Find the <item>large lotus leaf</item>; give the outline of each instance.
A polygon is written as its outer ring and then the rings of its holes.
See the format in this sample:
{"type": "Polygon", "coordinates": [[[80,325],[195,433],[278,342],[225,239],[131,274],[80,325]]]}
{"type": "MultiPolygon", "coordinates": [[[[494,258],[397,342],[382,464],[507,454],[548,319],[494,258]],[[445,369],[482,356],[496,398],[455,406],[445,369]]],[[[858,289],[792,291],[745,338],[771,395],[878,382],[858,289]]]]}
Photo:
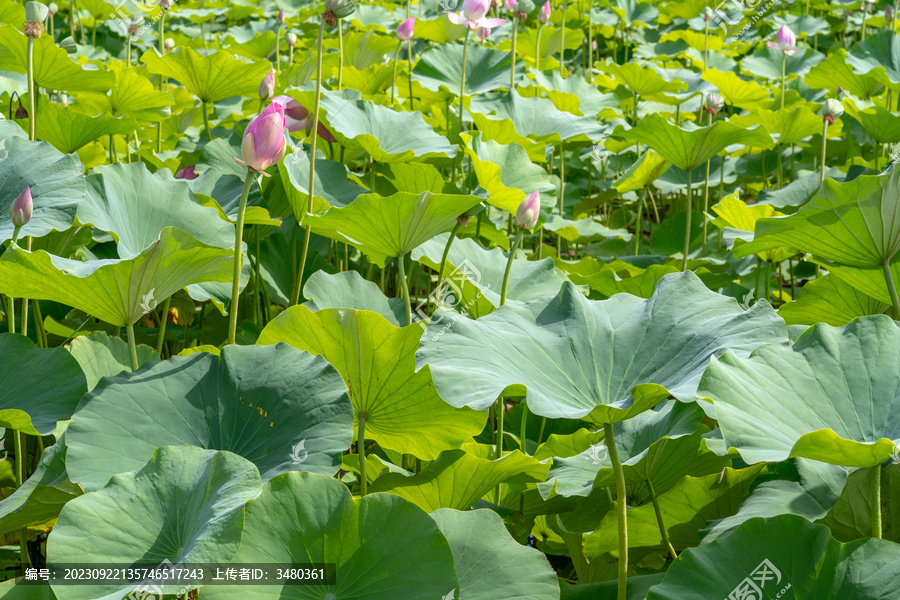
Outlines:
{"type": "MultiPolygon", "coordinates": [[[[363,99],[358,91],[349,89],[338,92],[324,92],[321,98],[320,117],[341,144],[349,148],[362,148],[374,161],[383,163],[404,162],[414,159],[425,159],[455,157],[457,150],[445,137],[435,132],[432,126],[427,123],[419,112],[399,112],[363,99]]],[[[287,90],[288,94],[296,98],[305,106],[313,106],[315,94],[302,87],[302,91],[287,90]]]]}
{"type": "Polygon", "coordinates": [[[287,473],[265,483],[260,498],[248,504],[241,548],[233,559],[237,563],[335,563],[335,585],[319,585],[207,586],[202,593],[204,600],[241,600],[265,597],[305,600],[330,600],[340,598],[363,600],[381,600],[387,597],[398,600],[454,598],[459,585],[450,548],[434,520],[419,508],[399,497],[386,494],[371,494],[355,500],[345,486],[335,479],[311,473],[287,473]]]}
{"type": "Polygon", "coordinates": [[[885,84],[900,84],[900,41],[893,31],[885,31],[868,37],[855,45],[845,58],[855,73],[870,75],[885,84]]]}
{"type": "MultiPolygon", "coordinates": [[[[739,198],[737,193],[722,198],[712,209],[718,216],[710,222],[724,230],[723,235],[727,247],[732,247],[738,248],[745,243],[754,239],[754,231],[756,224],[760,219],[783,216],[783,214],[775,211],[771,205],[748,205],[739,198]]],[[[787,259],[797,253],[795,249],[778,246],[757,253],[756,257],[761,261],[778,262],[787,259]]],[[[736,255],[743,256],[743,252],[737,251],[736,255]]]]}
{"type": "Polygon", "coordinates": [[[631,166],[616,179],[613,185],[620,194],[625,192],[641,190],[658,179],[661,175],[667,171],[670,165],[664,158],[652,150],[647,150],[631,166]]]}
{"type": "Polygon", "coordinates": [[[746,115],[734,116],[729,122],[740,127],[749,128],[757,125],[761,125],[772,134],[778,144],[785,145],[792,144],[822,131],[822,118],[818,116],[807,106],[798,106],[792,109],[785,109],[774,111],[758,108],[746,115]]]}
{"type": "Polygon", "coordinates": [[[533,76],[533,80],[523,82],[516,88],[519,94],[525,97],[533,96],[537,92],[530,92],[531,88],[544,93],[554,104],[558,110],[581,116],[586,115],[591,116],[596,115],[606,110],[621,114],[620,101],[613,93],[602,94],[597,87],[578,77],[570,77],[564,78],[556,71],[529,71],[533,76]]]}
{"type": "Polygon", "coordinates": [[[431,514],[453,551],[454,559],[460,585],[459,600],[518,600],[522,598],[533,600],[559,600],[559,582],[545,555],[535,549],[520,545],[510,535],[501,519],[495,512],[485,509],[463,512],[452,509],[439,509],[431,514]]]}
{"type": "MultiPolygon", "coordinates": [[[[618,597],[618,582],[614,580],[595,583],[581,584],[571,584],[561,579],[560,588],[561,593],[560,600],[613,600],[618,597]]],[[[646,600],[646,596],[650,588],[662,580],[664,573],[652,573],[652,574],[629,577],[627,581],[626,600],[646,600]]],[[[673,7],[673,3],[666,6],[673,7]]]]}
{"type": "Polygon", "coordinates": [[[566,219],[556,214],[551,214],[542,227],[548,231],[553,232],[567,241],[579,244],[587,244],[603,240],[620,238],[625,241],[631,241],[632,234],[625,229],[610,229],[591,217],[575,220],[566,219]]]}
{"type": "Polygon", "coordinates": [[[261,80],[271,71],[271,64],[267,61],[259,61],[248,63],[235,58],[227,52],[221,50],[206,56],[197,53],[187,46],[179,46],[162,57],[156,48],[152,47],[142,55],[141,59],[152,73],[176,80],[202,101],[214,102],[235,96],[243,96],[256,97],[261,80]]]}
{"type": "Polygon", "coordinates": [[[622,66],[610,61],[596,65],[598,69],[613,76],[616,83],[627,86],[632,93],[640,97],[648,97],[664,92],[677,92],[687,90],[687,85],[679,80],[671,81],[664,78],[651,68],[642,66],[635,62],[628,62],[622,66]]]}
{"type": "Polygon", "coordinates": [[[784,72],[788,75],[796,75],[801,77],[807,73],[817,64],[824,59],[824,55],[810,48],[800,49],[793,55],[787,55],[777,48],[770,48],[766,46],[758,50],[752,55],[741,60],[741,67],[744,72],[754,77],[780,81],[782,74],[782,64],[785,60],[784,72]]]}
{"type": "Polygon", "coordinates": [[[308,216],[305,221],[317,234],[349,244],[367,253],[372,253],[373,262],[380,256],[383,265],[385,256],[390,258],[404,255],[444,230],[456,221],[459,216],[479,203],[481,199],[472,195],[465,195],[398,192],[390,197],[381,197],[375,194],[362,195],[345,207],[334,207],[321,216],[308,216]]]}
{"type": "MultiPolygon", "coordinates": [[[[822,266],[829,270],[829,274],[840,279],[855,290],[871,297],[881,303],[890,306],[891,300],[887,287],[883,267],[860,268],[845,266],[813,258],[809,261],[822,266]]],[[[900,281],[900,252],[893,257],[889,264],[893,281],[900,281]]]]}
{"type": "MultiPolygon", "coordinates": [[[[33,56],[33,73],[35,86],[53,90],[106,92],[116,83],[113,73],[97,69],[84,69],[81,65],[70,58],[66,50],[58,46],[48,34],[34,39],[33,56]]],[[[25,74],[27,62],[27,38],[19,29],[22,24],[0,26],[0,45],[6,48],[3,65],[5,70],[25,74]]]]}
{"type": "Polygon", "coordinates": [[[883,174],[861,176],[851,181],[842,182],[826,179],[818,193],[794,214],[786,217],[760,219],[756,224],[754,241],[734,248],[734,254],[739,257],[777,247],[786,246],[800,249],[822,259],[853,267],[876,267],[889,260],[900,250],[900,204],[896,200],[900,192],[900,168],[883,174]]]}
{"type": "Polygon", "coordinates": [[[850,598],[861,600],[875,600],[885,597],[885,590],[893,590],[900,565],[900,545],[885,540],[861,539],[846,545],[834,540],[826,527],[815,525],[803,518],[791,514],[767,519],[753,519],[745,523],[728,537],[700,547],[686,550],[669,568],[663,582],[650,589],[647,600],[703,600],[733,597],[736,590],[762,589],[763,597],[802,598],[806,600],[830,600],[836,598],[850,598]]]}
{"type": "Polygon", "coordinates": [[[671,394],[685,401],[695,400],[696,386],[710,357],[731,348],[744,355],[765,342],[788,344],[786,327],[766,302],[743,312],[734,300],[708,290],[697,276],[689,272],[663,276],[653,296],[646,300],[622,293],[602,301],[590,301],[567,282],[555,297],[522,304],[507,305],[476,321],[461,317],[440,333],[443,324],[434,324],[424,337],[417,357],[418,365],[430,364],[436,387],[446,401],[454,405],[485,409],[510,385],[526,385],[528,407],[533,413],[550,418],[584,418],[598,423],[617,422],[647,410],[671,394]]]}
{"type": "Polygon", "coordinates": [[[900,476],[900,464],[894,463],[884,469],[880,466],[869,469],[858,469],[850,474],[842,491],[828,512],[818,523],[828,526],[836,540],[848,542],[873,535],[874,504],[873,499],[873,487],[877,486],[880,491],[878,512],[879,525],[884,539],[898,542],[897,515],[898,474],[900,476]],[[883,507],[889,507],[887,511],[883,507]]]}
{"type": "Polygon", "coordinates": [[[641,25],[647,27],[654,26],[659,15],[659,11],[650,3],[640,3],[635,0],[616,0],[611,9],[623,22],[625,26],[629,29],[635,25],[641,25]]]}
{"type": "Polygon", "coordinates": [[[323,359],[281,344],[269,347],[228,345],[219,356],[204,353],[172,358],[132,373],[106,378],[82,401],[67,431],[67,465],[70,478],[91,491],[100,489],[113,475],[133,470],[147,461],[157,447],[182,444],[232,452],[254,463],[264,481],[289,470],[306,470],[332,476],[340,466],[340,453],[351,445],[352,410],[347,391],[338,373],[323,359]]]}
{"type": "Polygon", "coordinates": [[[124,115],[143,122],[157,122],[163,120],[171,115],[171,107],[174,103],[172,95],[156,89],[147,77],[142,76],[137,69],[127,68],[114,71],[117,80],[109,96],[101,94],[82,94],[78,96],[78,104],[84,101],[86,96],[114,116],[124,115]]]}
{"type": "Polygon", "coordinates": [[[327,309],[313,312],[304,306],[290,307],[273,320],[261,333],[257,344],[271,344],[283,341],[303,350],[324,356],[342,375],[350,391],[357,427],[361,416],[365,416],[365,437],[379,442],[382,446],[425,459],[434,459],[442,450],[456,447],[482,430],[485,422],[485,414],[468,409],[460,410],[447,405],[438,394],[427,369],[416,372],[414,356],[424,329],[417,325],[400,328],[391,324],[382,316],[372,312],[343,309],[327,309]]]}
{"type": "Polygon", "coordinates": [[[577,285],[587,285],[608,297],[618,293],[626,293],[643,298],[648,298],[653,294],[660,279],[666,274],[679,272],[679,268],[670,264],[651,264],[645,269],[638,268],[633,265],[618,260],[614,260],[608,264],[600,263],[597,270],[589,271],[574,271],[569,273],[569,279],[577,285]]]}
{"type": "Polygon", "coordinates": [[[220,218],[216,209],[201,206],[191,190],[187,180],[175,179],[167,168],[151,174],[144,163],[116,164],[97,167],[94,174],[87,177],[87,199],[79,205],[77,214],[79,222],[92,225],[113,235],[117,242],[118,256],[123,259],[133,258],[155,242],[164,228],[175,227],[189,234],[203,244],[220,248],[234,248],[234,226],[220,218]]]}
{"type": "MultiPolygon", "coordinates": [[[[364,188],[349,181],[346,167],[340,163],[319,158],[315,162],[315,176],[313,202],[313,214],[319,214],[334,206],[342,207],[347,205],[360,195],[368,192],[364,188]]],[[[302,220],[308,212],[309,193],[308,191],[310,162],[306,153],[296,151],[286,155],[279,168],[279,175],[284,186],[286,196],[295,217],[302,220]]]]}
{"type": "Polygon", "coordinates": [[[27,235],[41,237],[53,231],[64,231],[70,228],[74,221],[78,203],[85,198],[85,187],[84,168],[76,155],[64,155],[46,142],[31,142],[24,138],[10,136],[0,140],[0,213],[0,241],[4,242],[12,237],[15,228],[9,216],[9,209],[17,197],[26,187],[30,187],[34,206],[31,220],[21,228],[20,239],[27,235]]]}
{"type": "Polygon", "coordinates": [[[866,467],[878,464],[889,458],[900,442],[900,331],[888,316],[860,317],[841,329],[822,324],[811,327],[791,347],[763,345],[745,359],[730,352],[712,361],[702,379],[698,394],[715,401],[716,413],[726,446],[736,448],[747,462],[780,461],[794,455],[845,466],[866,467]]]}
{"type": "Polygon", "coordinates": [[[52,102],[41,96],[38,103],[40,116],[35,125],[36,137],[51,144],[65,154],[70,154],[99,138],[114,134],[129,134],[135,130],[137,125],[133,119],[127,117],[117,118],[107,114],[100,114],[96,116],[89,116],[52,102]]]}
{"type": "Polygon", "coordinates": [[[435,193],[459,193],[459,189],[453,184],[445,180],[440,171],[432,165],[424,163],[390,163],[375,165],[376,178],[374,191],[380,195],[386,196],[399,192],[421,193],[428,191],[435,193]]]}
{"type": "MultiPolygon", "coordinates": [[[[500,293],[509,256],[498,248],[486,249],[469,237],[453,241],[448,254],[443,288],[432,293],[433,300],[439,300],[445,309],[455,308],[462,309],[474,318],[488,314],[500,305],[500,293]]],[[[539,261],[514,260],[510,271],[507,290],[507,302],[516,301],[525,302],[555,294],[566,279],[564,274],[555,267],[551,258],[539,261]]],[[[412,258],[435,270],[439,269],[442,256],[449,234],[441,234],[418,248],[412,254],[412,258]]]]}
{"type": "Polygon", "coordinates": [[[356,310],[377,312],[394,326],[403,327],[406,322],[404,301],[399,298],[386,298],[376,283],[366,280],[358,272],[350,270],[334,274],[317,271],[308,278],[304,287],[304,297],[309,299],[304,305],[314,312],[325,309],[336,308],[346,308],[356,310]]]}
{"type": "Polygon", "coordinates": [[[401,496],[430,512],[442,508],[452,508],[466,511],[476,502],[504,481],[529,482],[544,481],[550,465],[550,460],[539,461],[516,450],[506,454],[501,458],[493,460],[475,455],[464,448],[443,452],[417,475],[409,476],[399,473],[388,473],[377,479],[369,490],[373,492],[387,492],[401,496]]]}
{"type": "Polygon", "coordinates": [[[897,121],[897,117],[890,111],[877,105],[863,109],[858,108],[850,98],[843,103],[847,114],[859,121],[868,134],[877,142],[883,144],[900,142],[900,126],[897,121]]]}
{"type": "MultiPolygon", "coordinates": [[[[446,90],[456,97],[460,90],[463,60],[463,46],[459,44],[443,44],[420,55],[412,74],[414,81],[426,88],[436,92],[446,90]]],[[[511,66],[510,53],[476,44],[470,40],[466,59],[465,96],[470,97],[508,86],[511,66]]],[[[517,69],[520,73],[524,72],[524,63],[517,60],[517,69]]]]}
{"type": "Polygon", "coordinates": [[[730,71],[724,72],[714,69],[710,69],[702,74],[703,79],[717,87],[725,102],[732,105],[749,110],[760,107],[771,105],[770,91],[755,81],[742,79],[738,74],[730,71]]]}
{"type": "MultiPolygon", "coordinates": [[[[103,377],[118,375],[121,371],[131,371],[130,352],[127,344],[123,339],[116,337],[110,337],[105,331],[96,331],[88,335],[78,335],[68,346],[68,350],[78,362],[87,380],[87,391],[91,391],[103,377]]],[[[159,356],[153,348],[139,343],[136,347],[136,352],[139,366],[151,361],[159,360],[159,356]]]]}
{"type": "MultiPolygon", "coordinates": [[[[232,453],[207,450],[190,446],[165,446],[154,452],[150,461],[134,472],[116,475],[104,489],[78,497],[64,507],[47,543],[47,559],[50,564],[85,563],[128,565],[138,562],[161,565],[167,560],[174,564],[193,563],[224,563],[230,561],[240,547],[246,502],[260,495],[260,477],[253,464],[232,453]],[[85,544],[85,532],[90,532],[91,543],[85,544]]],[[[91,585],[55,585],[52,590],[60,600],[118,600],[137,586],[98,583],[91,585]]],[[[182,586],[161,586],[164,593],[177,593],[182,586]]]]}
{"type": "Polygon", "coordinates": [[[552,145],[565,141],[590,143],[604,138],[604,129],[598,124],[595,115],[579,117],[558,110],[550,99],[536,97],[526,98],[514,90],[504,94],[485,94],[471,99],[468,108],[478,129],[483,130],[485,139],[494,139],[493,130],[503,131],[511,128],[520,135],[552,145]]]}
{"type": "Polygon", "coordinates": [[[548,194],[556,194],[556,187],[551,183],[546,170],[530,161],[526,149],[516,144],[502,145],[490,140],[483,140],[481,132],[475,132],[471,135],[462,134],[466,155],[471,159],[477,182],[489,193],[486,201],[492,205],[514,214],[525,197],[535,190],[548,194]]]}
{"type": "MultiPolygon", "coordinates": [[[[656,494],[665,492],[684,476],[699,476],[720,472],[730,461],[732,457],[720,457],[707,448],[701,436],[705,429],[699,426],[705,414],[698,405],[671,401],[658,410],[646,412],[613,426],[620,460],[623,466],[629,501],[643,503],[651,499],[646,481],[652,482],[656,494]]],[[[595,486],[614,487],[615,480],[606,446],[601,442],[574,456],[566,458],[554,458],[554,464],[545,483],[538,484],[538,488],[544,498],[554,495],[587,497],[595,486]]]]}
{"type": "Polygon", "coordinates": [[[189,284],[213,281],[218,282],[231,281],[233,274],[233,251],[208,246],[176,228],[168,227],[163,229],[157,241],[131,260],[106,259],[83,262],[53,256],[44,251],[29,252],[17,247],[10,249],[0,257],[0,292],[14,297],[55,301],[80,309],[112,325],[122,326],[135,322],[149,311],[148,302],[168,297],[189,284]]]}
{"type": "Polygon", "coordinates": [[[0,381],[4,382],[0,388],[0,426],[33,435],[50,435],[56,428],[58,419],[69,419],[87,387],[85,377],[77,361],[64,348],[39,349],[27,338],[18,334],[0,333],[0,381]]]}
{"type": "Polygon", "coordinates": [[[812,89],[826,89],[831,96],[837,96],[839,88],[858,98],[867,98],[882,92],[884,88],[876,77],[855,73],[853,67],[849,64],[847,52],[844,48],[836,48],[829,57],[812,68],[804,78],[804,82],[812,89]]]}
{"type": "Polygon", "coordinates": [[[771,148],[773,144],[771,137],[762,127],[747,130],[724,121],[717,121],[710,127],[688,130],[670,123],[663,117],[657,114],[652,114],[644,118],[637,126],[625,132],[617,127],[617,135],[646,145],[655,150],[670,162],[684,171],[692,170],[706,162],[730,145],[739,144],[756,148],[771,148]]]}
{"type": "MultiPolygon", "coordinates": [[[[862,316],[884,314],[890,306],[854,288],[834,274],[828,274],[822,277],[808,282],[803,286],[797,299],[782,306],[779,310],[779,314],[785,321],[787,325],[810,325],[822,323],[837,327],[845,325],[857,317],[862,316]]],[[[879,268],[880,283],[884,284],[883,275],[879,268]]]]}

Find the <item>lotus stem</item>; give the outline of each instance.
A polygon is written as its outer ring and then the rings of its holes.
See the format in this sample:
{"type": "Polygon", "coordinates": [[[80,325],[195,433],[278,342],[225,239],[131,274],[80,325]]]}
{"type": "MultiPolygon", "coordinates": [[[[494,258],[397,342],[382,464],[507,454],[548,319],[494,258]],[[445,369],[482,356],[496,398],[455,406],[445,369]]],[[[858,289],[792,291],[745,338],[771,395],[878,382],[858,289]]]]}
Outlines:
{"type": "Polygon", "coordinates": [[[234,260],[232,288],[231,303],[229,307],[229,332],[226,344],[235,344],[238,311],[240,278],[242,263],[242,245],[244,218],[250,189],[253,179],[253,170],[248,168],[243,187],[235,225],[235,237],[234,260]]]}
{"type": "Polygon", "coordinates": [[[437,284],[438,291],[442,288],[443,278],[449,252],[452,244],[461,226],[461,224],[458,220],[451,232],[444,249],[439,269],[437,284]]]}
{"type": "MultiPolygon", "coordinates": [[[[409,58],[409,76],[408,81],[409,91],[410,109],[413,110],[414,106],[413,90],[412,83],[412,74],[414,57],[413,56],[413,51],[411,41],[410,39],[407,43],[408,54],[409,58]]],[[[421,3],[419,6],[421,7],[421,3]]]]}
{"type": "Polygon", "coordinates": [[[871,467],[872,495],[872,537],[876,539],[882,539],[882,525],[881,502],[881,472],[882,468],[880,464],[871,467]]]}
{"type": "Polygon", "coordinates": [[[138,363],[134,330],[133,323],[128,323],[126,327],[127,331],[127,335],[132,372],[137,371],[139,367],[138,363]]]}
{"type": "Polygon", "coordinates": [[[470,31],[467,27],[464,39],[464,47],[462,67],[461,82],[459,98],[459,134],[463,132],[464,97],[466,76],[467,50],[468,42],[470,31]]]}
{"type": "Polygon", "coordinates": [[[366,415],[363,413],[359,415],[358,437],[357,444],[357,451],[359,460],[360,482],[360,495],[364,497],[367,493],[366,461],[364,441],[366,415]]]}
{"type": "MultiPolygon", "coordinates": [[[[17,481],[20,487],[25,483],[25,459],[26,447],[25,434],[17,430],[15,434],[16,468],[16,475],[17,481]]],[[[19,530],[20,544],[20,556],[23,574],[27,568],[31,566],[27,548],[27,528],[23,528],[19,530]]]]}
{"type": "Polygon", "coordinates": [[[36,335],[38,342],[39,348],[49,348],[46,332],[44,328],[43,321],[38,300],[33,300],[32,304],[36,335]]]}
{"type": "Polygon", "coordinates": [[[502,284],[500,302],[500,306],[504,305],[506,300],[508,283],[512,265],[515,257],[516,252],[522,240],[524,232],[523,228],[519,228],[509,254],[502,284]]]}
{"type": "Polygon", "coordinates": [[[704,44],[704,56],[703,72],[704,74],[708,67],[709,37],[709,21],[705,21],[704,44]]]}
{"type": "Polygon", "coordinates": [[[692,214],[692,168],[687,168],[687,208],[685,232],[684,251],[681,268],[682,273],[686,270],[690,244],[690,237],[692,214]]]}
{"type": "Polygon", "coordinates": [[[401,286],[401,291],[405,305],[406,321],[406,325],[411,325],[411,304],[408,283],[405,270],[405,253],[397,257],[398,270],[401,286]]]}
{"type": "MultiPolygon", "coordinates": [[[[703,216],[703,229],[702,252],[702,256],[706,257],[707,239],[707,218],[709,191],[709,180],[711,159],[706,161],[704,193],[703,216]]],[[[712,126],[712,114],[711,111],[708,115],[708,125],[712,126]]]]}
{"type": "Polygon", "coordinates": [[[15,333],[15,309],[14,298],[11,296],[7,296],[7,309],[8,329],[9,333],[15,333]]]}
{"type": "Polygon", "coordinates": [[[280,56],[281,36],[280,34],[281,28],[279,24],[276,28],[276,63],[275,67],[276,73],[280,72],[280,56]]]}
{"type": "Polygon", "coordinates": [[[337,24],[338,42],[339,58],[338,65],[337,88],[339,92],[342,88],[343,59],[343,39],[342,20],[338,19],[337,24]]]}
{"type": "Polygon", "coordinates": [[[782,54],[781,79],[781,91],[782,91],[780,104],[780,108],[784,110],[784,98],[786,93],[785,80],[785,74],[786,58],[787,54],[783,52],[782,54]]]}
{"type": "Polygon", "coordinates": [[[76,4],[76,0],[71,0],[71,4],[69,14],[69,24],[70,34],[74,41],[75,35],[75,20],[76,4]]]}
{"type": "Polygon", "coordinates": [[[512,34],[511,61],[511,71],[510,90],[515,90],[515,84],[516,58],[517,39],[518,19],[513,15],[513,30],[512,34]]]}
{"type": "MultiPolygon", "coordinates": [[[[316,90],[313,113],[312,133],[310,153],[310,172],[308,190],[308,207],[307,214],[311,214],[313,210],[316,150],[318,135],[319,112],[322,82],[322,52],[325,22],[324,18],[320,23],[318,38],[317,49],[316,90]]],[[[311,234],[311,227],[307,226],[305,232],[303,246],[299,265],[297,279],[292,290],[291,305],[297,304],[299,299],[311,234]]]]}
{"type": "Polygon", "coordinates": [[[647,483],[651,499],[655,512],[660,532],[663,540],[668,549],[673,560],[677,559],[677,554],[673,546],[670,542],[656,494],[653,487],[652,481],[648,478],[647,483]]]}
{"type": "Polygon", "coordinates": [[[293,63],[294,45],[289,45],[289,68],[293,63]]]}
{"type": "Polygon", "coordinates": [[[618,580],[617,600],[626,600],[628,557],[627,512],[625,477],[619,458],[614,436],[612,423],[604,423],[605,440],[616,482],[617,496],[617,516],[619,551],[618,580]]]}
{"type": "Polygon", "coordinates": [[[204,99],[202,102],[202,111],[204,123],[205,130],[208,137],[208,141],[211,141],[213,139],[211,133],[208,116],[208,107],[207,103],[204,99]]]}
{"type": "MultiPolygon", "coordinates": [[[[564,141],[561,141],[559,153],[560,159],[560,178],[559,201],[559,215],[562,219],[564,215],[564,207],[565,173],[565,166],[564,153],[565,145],[564,141]]],[[[557,237],[557,258],[561,258],[562,242],[562,236],[558,234],[557,237]]]]}
{"type": "Polygon", "coordinates": [[[29,141],[36,141],[35,128],[36,115],[35,112],[35,96],[33,68],[33,55],[34,37],[29,35],[27,38],[27,81],[29,101],[29,141]]]}
{"type": "Polygon", "coordinates": [[[594,0],[591,0],[588,15],[588,70],[587,68],[588,76],[587,78],[589,82],[593,72],[593,29],[592,16],[594,0]]]}
{"type": "MultiPolygon", "coordinates": [[[[526,446],[527,426],[527,421],[528,413],[527,404],[524,397],[520,404],[521,404],[522,412],[520,424],[520,450],[527,456],[528,454],[526,446]]],[[[524,494],[522,498],[524,501],[524,494]]]]}
{"type": "Polygon", "coordinates": [[[395,98],[395,85],[397,70],[397,64],[398,60],[399,52],[402,46],[402,42],[398,42],[398,45],[394,55],[392,75],[391,86],[391,105],[393,105],[395,98]]]}
{"type": "Polygon", "coordinates": [[[865,41],[866,37],[867,19],[868,11],[867,4],[866,0],[864,0],[862,4],[863,16],[862,28],[861,35],[862,41],[865,41]]]}
{"type": "Polygon", "coordinates": [[[565,37],[566,16],[567,4],[567,0],[563,4],[562,12],[561,31],[561,43],[560,58],[559,73],[563,77],[564,71],[565,37]]]}
{"type": "Polygon", "coordinates": [[[539,23],[536,41],[536,54],[535,52],[536,69],[540,71],[541,53],[541,39],[543,24],[539,23]]]}
{"type": "Polygon", "coordinates": [[[110,164],[117,162],[117,155],[115,147],[114,134],[109,134],[109,158],[110,164]]]}
{"type": "Polygon", "coordinates": [[[819,179],[820,187],[824,183],[825,171],[826,148],[827,130],[829,124],[827,119],[823,119],[822,145],[821,156],[820,181],[819,179]]]}
{"type": "Polygon", "coordinates": [[[162,353],[167,325],[169,309],[170,308],[171,296],[165,300],[162,311],[162,315],[161,317],[156,350],[161,360],[162,358],[162,353]]]}
{"type": "Polygon", "coordinates": [[[885,259],[882,264],[883,271],[888,291],[891,298],[894,314],[894,319],[900,319],[900,302],[890,266],[889,259],[885,259]]]}
{"type": "Polygon", "coordinates": [[[129,32],[127,44],[127,51],[126,68],[130,68],[131,64],[131,55],[132,37],[129,32]]]}

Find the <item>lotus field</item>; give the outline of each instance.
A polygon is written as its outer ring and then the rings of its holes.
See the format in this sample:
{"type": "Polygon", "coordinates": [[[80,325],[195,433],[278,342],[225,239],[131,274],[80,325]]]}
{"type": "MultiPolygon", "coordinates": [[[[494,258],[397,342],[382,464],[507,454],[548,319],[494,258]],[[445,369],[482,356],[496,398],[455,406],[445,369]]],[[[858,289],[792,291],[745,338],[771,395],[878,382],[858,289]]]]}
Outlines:
{"type": "Polygon", "coordinates": [[[852,0],[710,3],[706,0],[365,0],[57,0],[48,4],[0,0],[0,566],[0,598],[11,600],[763,600],[900,600],[900,166],[900,36],[893,2],[852,0]]]}

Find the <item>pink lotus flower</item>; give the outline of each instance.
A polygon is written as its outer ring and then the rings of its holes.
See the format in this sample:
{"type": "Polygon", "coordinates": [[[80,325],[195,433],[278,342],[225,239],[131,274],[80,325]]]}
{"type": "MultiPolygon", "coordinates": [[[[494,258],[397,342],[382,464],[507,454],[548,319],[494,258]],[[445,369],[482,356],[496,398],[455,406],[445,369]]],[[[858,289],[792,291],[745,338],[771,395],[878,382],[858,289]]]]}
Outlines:
{"type": "Polygon", "coordinates": [[[192,180],[199,177],[195,170],[195,166],[191,165],[180,170],[175,174],[175,178],[178,179],[192,180]]]}
{"type": "Polygon", "coordinates": [[[768,41],[767,44],[769,48],[777,48],[786,54],[791,56],[795,54],[797,50],[796,45],[796,37],[792,30],[786,25],[782,25],[777,33],[776,42],[768,41]]]}
{"type": "Polygon", "coordinates": [[[401,22],[397,29],[397,36],[400,41],[405,43],[409,41],[413,38],[415,22],[415,17],[411,17],[401,22]]]}
{"type": "Polygon", "coordinates": [[[515,11],[515,10],[518,0],[506,0],[505,5],[508,11],[512,12],[515,11]]]}
{"type": "Polygon", "coordinates": [[[274,93],[275,83],[275,71],[270,71],[261,82],[258,93],[261,100],[266,100],[272,97],[274,93]]]}
{"type": "Polygon", "coordinates": [[[250,122],[244,133],[241,149],[242,159],[234,158],[235,162],[267,176],[264,170],[274,164],[278,163],[285,153],[286,141],[284,134],[285,120],[284,109],[281,104],[273,102],[250,122]]]}
{"type": "Polygon", "coordinates": [[[517,226],[524,229],[529,230],[533,229],[537,223],[540,213],[540,199],[539,192],[535,190],[523,200],[517,210],[515,221],[517,226]]]}
{"type": "MultiPolygon", "coordinates": [[[[307,135],[311,133],[313,119],[311,117],[309,111],[296,100],[286,95],[280,95],[271,99],[272,103],[280,104],[283,108],[287,127],[290,132],[298,131],[304,129],[307,135]]],[[[318,136],[326,141],[333,143],[338,141],[320,120],[317,128],[318,136]]]]}
{"type": "Polygon", "coordinates": [[[540,9],[537,16],[537,20],[542,24],[546,24],[549,20],[551,13],[551,6],[549,0],[547,0],[543,6],[540,9]]]}
{"type": "Polygon", "coordinates": [[[26,187],[16,198],[10,208],[10,217],[12,222],[15,227],[22,227],[30,221],[33,211],[33,202],[30,187],[26,187]]]}
{"type": "Polygon", "coordinates": [[[464,0],[462,13],[448,13],[448,17],[451,22],[460,25],[465,24],[471,30],[496,27],[506,22],[506,19],[492,18],[486,18],[486,15],[491,5],[490,0],[464,0]]]}

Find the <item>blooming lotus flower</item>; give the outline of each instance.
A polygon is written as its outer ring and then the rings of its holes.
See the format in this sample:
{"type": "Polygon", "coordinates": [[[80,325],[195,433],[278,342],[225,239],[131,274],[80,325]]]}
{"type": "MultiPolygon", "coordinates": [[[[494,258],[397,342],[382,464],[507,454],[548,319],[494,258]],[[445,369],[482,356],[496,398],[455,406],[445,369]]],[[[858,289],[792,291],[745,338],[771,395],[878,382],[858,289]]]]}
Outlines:
{"type": "Polygon", "coordinates": [[[841,102],[835,99],[826,99],[818,114],[819,116],[823,117],[823,121],[828,121],[829,125],[833,125],[836,119],[841,117],[844,111],[841,102]]]}
{"type": "Polygon", "coordinates": [[[796,43],[796,37],[792,30],[785,24],[780,27],[777,33],[776,40],[776,44],[770,41],[766,44],[771,48],[777,48],[784,52],[786,55],[793,55],[797,52],[796,43]]]}
{"type": "Polygon", "coordinates": [[[180,170],[175,174],[175,178],[178,179],[192,180],[199,177],[195,170],[195,166],[191,165],[180,170]]]}
{"type": "Polygon", "coordinates": [[[286,140],[284,134],[285,120],[284,109],[281,104],[273,102],[251,121],[244,132],[241,150],[243,160],[234,157],[236,163],[268,176],[263,170],[278,162],[283,157],[286,147],[286,140]]]}
{"type": "Polygon", "coordinates": [[[30,221],[33,211],[33,202],[30,187],[26,187],[18,196],[10,207],[10,217],[12,222],[15,227],[22,227],[30,221]]]}
{"type": "Polygon", "coordinates": [[[539,192],[535,190],[523,200],[517,210],[515,220],[517,226],[523,229],[530,230],[534,228],[538,220],[540,213],[540,199],[539,192]]]}
{"type": "Polygon", "coordinates": [[[275,71],[270,71],[263,79],[260,85],[258,93],[261,100],[266,100],[272,97],[274,93],[275,83],[275,71]]]}
{"type": "Polygon", "coordinates": [[[549,20],[551,13],[551,6],[549,0],[547,0],[544,5],[540,8],[537,17],[538,21],[542,24],[546,24],[549,20]]]}
{"type": "MultiPolygon", "coordinates": [[[[312,119],[309,111],[296,100],[286,95],[280,95],[272,98],[271,102],[279,104],[283,107],[287,129],[292,132],[304,129],[307,135],[311,133],[313,119],[312,119]]],[[[319,137],[329,142],[333,143],[337,141],[330,131],[326,128],[322,122],[319,122],[317,129],[319,137]]]]}
{"type": "Polygon", "coordinates": [[[397,29],[397,36],[400,41],[405,43],[409,41],[413,38],[415,22],[415,17],[411,17],[401,22],[397,29]]]}
{"type": "Polygon", "coordinates": [[[505,5],[508,11],[513,12],[514,12],[517,4],[517,0],[506,0],[505,5]]]}
{"type": "Polygon", "coordinates": [[[492,28],[500,25],[506,22],[506,19],[492,18],[485,18],[490,6],[490,0],[464,0],[462,12],[456,13],[448,13],[449,20],[453,23],[461,25],[465,24],[470,30],[475,30],[485,28],[492,28]]]}

